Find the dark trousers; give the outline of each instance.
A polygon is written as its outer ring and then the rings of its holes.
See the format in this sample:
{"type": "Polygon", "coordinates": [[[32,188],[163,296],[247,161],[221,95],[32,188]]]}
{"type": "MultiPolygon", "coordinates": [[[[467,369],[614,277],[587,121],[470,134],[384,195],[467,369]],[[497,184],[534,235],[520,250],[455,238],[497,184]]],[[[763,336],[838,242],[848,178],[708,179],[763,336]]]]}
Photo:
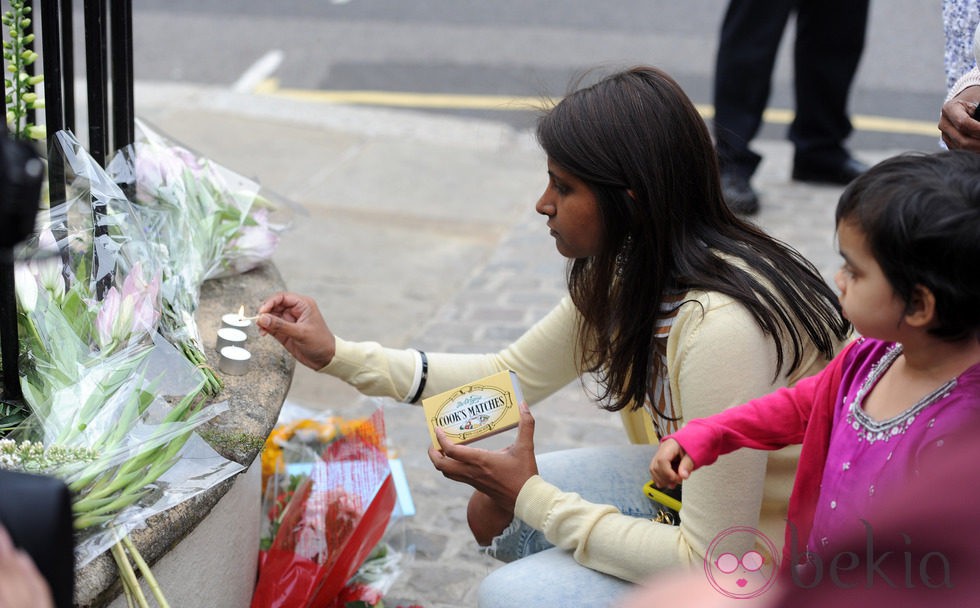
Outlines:
{"type": "Polygon", "coordinates": [[[791,13],[796,12],[796,36],[794,48],[794,73],[796,114],[789,130],[789,138],[795,148],[795,160],[813,164],[834,166],[846,159],[848,154],[843,143],[853,130],[847,112],[847,98],[864,46],[869,0],[730,0],[721,30],[714,82],[714,130],[719,158],[723,169],[751,177],[762,158],[749,149],[749,144],[758,132],[770,93],[772,73],[781,38],[791,13]]]}

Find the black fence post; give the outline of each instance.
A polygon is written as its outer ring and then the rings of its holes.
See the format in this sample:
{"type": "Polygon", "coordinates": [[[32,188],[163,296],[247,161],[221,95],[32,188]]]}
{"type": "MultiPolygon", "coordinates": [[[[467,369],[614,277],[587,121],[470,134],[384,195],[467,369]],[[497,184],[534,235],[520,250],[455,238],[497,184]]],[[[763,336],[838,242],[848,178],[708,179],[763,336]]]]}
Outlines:
{"type": "MultiPolygon", "coordinates": [[[[65,2],[61,0],[44,0],[41,4],[42,63],[44,72],[45,124],[48,137],[52,137],[57,131],[67,128],[65,115],[68,99],[65,82],[72,77],[65,75],[65,66],[64,55],[72,53],[70,41],[65,42],[66,47],[62,46],[65,36],[65,30],[71,30],[71,8],[69,3],[67,15],[63,12],[65,2]],[[63,19],[68,19],[68,27],[64,28],[63,19]]],[[[63,168],[54,164],[49,164],[48,184],[50,201],[55,204],[63,200],[65,189],[63,168]]],[[[66,235],[54,235],[61,243],[61,237],[66,235]]]]}
{"type": "Polygon", "coordinates": [[[111,65],[113,116],[113,149],[119,150],[133,143],[135,134],[134,121],[134,91],[132,17],[132,0],[111,0],[110,18],[111,22],[111,65]]]}
{"type": "Polygon", "coordinates": [[[75,132],[76,124],[74,74],[74,39],[73,12],[73,0],[55,0],[61,7],[60,27],[62,40],[61,62],[62,68],[61,76],[62,80],[64,129],[75,132]]]}
{"type": "MultiPolygon", "coordinates": [[[[105,0],[84,0],[84,17],[88,111],[89,153],[99,165],[105,166],[108,155],[108,94],[106,6],[105,0]]],[[[95,282],[96,298],[101,301],[111,285],[111,275],[107,274],[101,277],[95,275],[100,270],[98,247],[93,248],[93,262],[91,268],[95,282]]],[[[93,217],[94,235],[96,240],[109,233],[102,218],[107,213],[104,204],[93,201],[93,217]]]]}
{"type": "Polygon", "coordinates": [[[3,389],[2,399],[6,402],[16,402],[22,399],[22,393],[19,382],[18,349],[18,328],[16,314],[16,300],[14,287],[14,266],[12,249],[2,248],[0,252],[0,356],[3,366],[3,389]]]}
{"type": "Polygon", "coordinates": [[[108,153],[108,52],[108,41],[106,0],[84,0],[84,17],[88,111],[89,153],[100,165],[104,166],[108,153]]]}

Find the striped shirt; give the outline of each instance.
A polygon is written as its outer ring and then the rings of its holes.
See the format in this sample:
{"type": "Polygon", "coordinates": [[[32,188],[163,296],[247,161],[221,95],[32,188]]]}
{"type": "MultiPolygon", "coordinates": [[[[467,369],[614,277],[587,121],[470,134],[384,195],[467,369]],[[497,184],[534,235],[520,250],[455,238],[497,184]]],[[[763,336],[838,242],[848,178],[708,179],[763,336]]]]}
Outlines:
{"type": "Polygon", "coordinates": [[[661,316],[657,319],[654,331],[654,343],[655,355],[654,362],[659,362],[659,371],[655,373],[652,364],[650,372],[650,386],[645,407],[652,417],[653,425],[658,437],[663,437],[678,430],[682,422],[679,415],[675,413],[671,396],[667,366],[667,345],[668,337],[678,310],[683,300],[683,294],[667,297],[660,305],[661,316]]]}

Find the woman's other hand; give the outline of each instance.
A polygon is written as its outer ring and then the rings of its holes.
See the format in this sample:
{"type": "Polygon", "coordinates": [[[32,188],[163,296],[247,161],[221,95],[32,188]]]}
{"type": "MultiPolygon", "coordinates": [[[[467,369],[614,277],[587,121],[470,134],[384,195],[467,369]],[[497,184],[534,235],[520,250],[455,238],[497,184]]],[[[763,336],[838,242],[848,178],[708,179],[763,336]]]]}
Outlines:
{"type": "Polygon", "coordinates": [[[323,318],[314,300],[307,296],[286,292],[280,292],[267,299],[259,309],[257,323],[263,335],[269,334],[279,341],[296,360],[314,370],[320,370],[332,360],[336,351],[336,339],[323,318]]]}
{"type": "Polygon", "coordinates": [[[517,438],[513,444],[499,451],[493,451],[453,444],[439,428],[436,432],[442,451],[430,446],[428,453],[433,465],[449,479],[467,484],[490,498],[504,511],[513,512],[517,497],[527,480],[538,473],[533,444],[534,420],[526,404],[521,403],[517,438]]]}
{"type": "Polygon", "coordinates": [[[980,121],[976,120],[973,115],[980,100],[980,86],[972,86],[965,89],[955,97],[946,102],[942,107],[941,116],[938,127],[941,132],[943,141],[949,149],[961,149],[980,153],[980,121]]]}
{"type": "Polygon", "coordinates": [[[691,473],[697,467],[679,443],[673,439],[668,438],[661,442],[657,452],[653,458],[650,465],[651,478],[656,486],[662,488],[674,488],[685,479],[689,478],[691,473]]]}

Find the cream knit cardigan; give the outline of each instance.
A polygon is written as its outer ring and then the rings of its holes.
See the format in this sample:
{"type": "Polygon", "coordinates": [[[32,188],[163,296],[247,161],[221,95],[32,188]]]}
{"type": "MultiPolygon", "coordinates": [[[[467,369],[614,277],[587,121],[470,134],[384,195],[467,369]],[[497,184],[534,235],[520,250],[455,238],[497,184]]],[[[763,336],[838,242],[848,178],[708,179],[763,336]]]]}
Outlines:
{"type": "MultiPolygon", "coordinates": [[[[775,452],[741,450],[723,457],[684,483],[682,525],[672,526],[621,514],[614,506],[589,503],[574,493],[568,493],[536,476],[526,482],[517,499],[515,515],[544,534],[551,543],[571,551],[579,564],[635,583],[658,571],[682,565],[701,567],[706,548],[717,534],[733,526],[757,527],[781,549],[787,505],[800,448],[795,446],[775,452]]],[[[792,375],[776,374],[775,343],[765,335],[746,308],[728,296],[715,292],[691,291],[678,312],[666,343],[670,389],[675,411],[685,419],[701,418],[773,391],[819,371],[827,363],[812,346],[805,353],[802,364],[792,375]]],[[[504,369],[517,371],[526,400],[532,405],[578,378],[576,350],[577,312],[567,295],[560,304],[509,347],[495,354],[461,354],[427,353],[430,366],[423,398],[504,369]]],[[[336,356],[322,371],[344,380],[365,394],[405,400],[412,386],[417,356],[412,350],[389,349],[373,342],[352,342],[337,338],[336,356]]],[[[649,415],[642,409],[620,412],[628,438],[634,443],[657,443],[649,415]]]]}

